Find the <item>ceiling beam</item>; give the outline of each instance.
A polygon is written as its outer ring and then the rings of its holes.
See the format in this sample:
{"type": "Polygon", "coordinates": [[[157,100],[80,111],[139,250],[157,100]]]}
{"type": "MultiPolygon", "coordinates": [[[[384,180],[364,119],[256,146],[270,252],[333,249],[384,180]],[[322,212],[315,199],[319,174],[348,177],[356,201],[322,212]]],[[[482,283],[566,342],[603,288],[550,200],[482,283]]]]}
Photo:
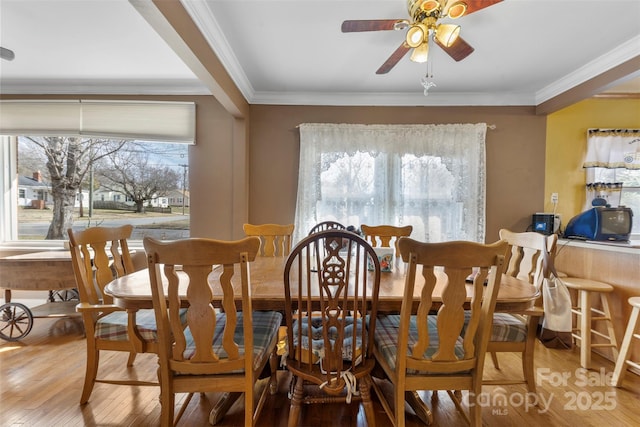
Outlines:
{"type": "Polygon", "coordinates": [[[132,5],[206,86],[225,109],[233,116],[237,118],[248,118],[249,104],[237,87],[214,52],[184,8],[179,0],[129,0],[132,5]]]}
{"type": "Polygon", "coordinates": [[[585,99],[593,97],[608,89],[624,82],[640,76],[640,54],[630,59],[554,97],[536,106],[536,114],[541,115],[550,114],[585,99]]]}

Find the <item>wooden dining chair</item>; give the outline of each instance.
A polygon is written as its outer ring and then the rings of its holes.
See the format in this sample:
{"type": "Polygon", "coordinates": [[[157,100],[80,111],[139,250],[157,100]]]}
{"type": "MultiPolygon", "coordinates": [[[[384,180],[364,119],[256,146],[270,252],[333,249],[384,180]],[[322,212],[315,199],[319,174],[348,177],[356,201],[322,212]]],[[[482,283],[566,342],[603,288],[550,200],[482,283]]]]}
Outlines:
{"type": "Polygon", "coordinates": [[[167,427],[177,423],[189,402],[187,398],[174,421],[175,393],[231,392],[235,394],[244,393],[244,426],[254,426],[270,390],[276,390],[277,357],[276,352],[277,333],[283,317],[276,311],[252,311],[249,263],[255,259],[261,242],[256,236],[236,241],[225,241],[197,238],[163,242],[148,237],[143,240],[147,252],[153,304],[158,327],[158,350],[161,411],[161,425],[167,427]],[[254,404],[255,384],[270,361],[270,387],[264,386],[254,404]],[[187,306],[187,327],[182,327],[179,311],[181,306],[187,306]]]}
{"type": "MultiPolygon", "coordinates": [[[[514,313],[495,313],[488,348],[495,367],[499,369],[497,353],[502,352],[512,352],[521,354],[523,375],[521,379],[513,378],[485,380],[484,384],[497,385],[526,384],[528,391],[532,393],[536,393],[536,381],[534,373],[534,353],[538,323],[544,313],[539,299],[537,304],[526,311],[514,313]]],[[[505,274],[514,277],[531,284],[541,291],[543,277],[543,251],[547,251],[552,257],[555,253],[557,234],[552,234],[548,236],[535,232],[525,232],[517,233],[502,228],[499,232],[500,238],[507,241],[510,246],[506,259],[505,274]]]]}
{"type": "Polygon", "coordinates": [[[127,366],[132,366],[137,353],[156,352],[157,332],[153,310],[123,310],[114,305],[112,298],[103,291],[106,284],[116,278],[134,272],[134,267],[127,241],[134,229],[130,224],[118,227],[93,227],[78,231],[68,230],[69,242],[73,268],[79,293],[80,302],[75,309],[82,315],[85,330],[87,355],[85,379],[80,401],[81,405],[88,401],[96,382],[125,385],[158,385],[157,382],[140,381],[127,379],[114,379],[109,375],[97,378],[101,350],[129,352],[127,366]]]}
{"type": "MultiPolygon", "coordinates": [[[[405,426],[405,398],[416,410],[416,414],[430,417],[430,412],[416,394],[416,390],[447,390],[459,409],[463,408],[453,390],[468,390],[469,422],[474,427],[482,425],[480,404],[476,400],[482,389],[482,373],[491,324],[508,244],[502,241],[487,245],[473,242],[423,243],[403,236],[398,243],[400,253],[407,266],[404,294],[400,314],[379,315],[376,325],[374,355],[383,373],[382,378],[393,384],[393,402],[389,401],[375,378],[373,387],[394,426],[401,427],[405,426]],[[436,314],[430,314],[435,302],[432,295],[436,286],[442,287],[442,299],[436,314]],[[468,325],[463,329],[467,303],[471,316],[468,325]],[[467,285],[466,280],[475,271],[472,285],[467,285]],[[420,297],[416,298],[414,291],[417,287],[420,297]]],[[[427,424],[432,420],[422,418],[427,424]]]]}
{"type": "Polygon", "coordinates": [[[396,254],[399,253],[398,244],[399,237],[408,237],[411,235],[413,228],[411,225],[403,226],[381,225],[373,226],[362,224],[361,226],[361,230],[366,239],[370,242],[373,247],[395,247],[396,254]]]}
{"type": "Polygon", "coordinates": [[[243,227],[246,236],[256,236],[260,238],[261,243],[259,255],[271,257],[276,256],[288,256],[291,250],[292,237],[294,230],[294,224],[283,225],[279,224],[262,224],[258,225],[245,223],[243,227]]]}
{"type": "Polygon", "coordinates": [[[323,231],[331,229],[344,230],[346,229],[346,226],[338,222],[334,221],[323,221],[313,226],[309,232],[308,235],[321,231],[323,231]]]}
{"type": "Polygon", "coordinates": [[[326,230],[308,236],[299,242],[287,259],[284,272],[285,316],[287,328],[287,338],[286,365],[292,376],[290,391],[291,404],[287,426],[292,427],[298,424],[302,404],[322,404],[340,402],[349,404],[353,401],[362,402],[368,425],[375,426],[375,415],[370,393],[371,381],[370,375],[375,363],[372,353],[372,340],[377,314],[377,302],[380,280],[380,266],[373,248],[361,237],[345,230],[326,230]],[[368,260],[373,264],[372,270],[368,271],[368,260]]]}

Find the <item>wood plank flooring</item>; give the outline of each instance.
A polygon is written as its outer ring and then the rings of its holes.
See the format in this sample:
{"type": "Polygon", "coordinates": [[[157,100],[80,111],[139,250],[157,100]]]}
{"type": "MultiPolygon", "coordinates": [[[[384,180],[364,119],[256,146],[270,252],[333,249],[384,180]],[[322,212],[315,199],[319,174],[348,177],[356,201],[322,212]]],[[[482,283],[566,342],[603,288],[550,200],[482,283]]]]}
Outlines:
{"type": "MultiPolygon", "coordinates": [[[[82,407],[78,403],[84,376],[85,362],[85,347],[81,318],[44,319],[37,318],[32,332],[19,343],[0,342],[0,426],[154,426],[159,424],[160,407],[157,387],[131,387],[97,384],[89,402],[82,407]]],[[[579,350],[550,350],[540,345],[536,350],[536,363],[539,391],[544,400],[540,407],[527,407],[523,404],[526,391],[525,386],[485,387],[486,395],[483,404],[483,423],[488,426],[637,426],[640,421],[640,377],[629,372],[621,389],[608,385],[614,364],[594,354],[593,370],[586,372],[579,368],[579,350]]],[[[321,405],[304,408],[299,426],[366,426],[364,414],[359,406],[321,405]]],[[[155,379],[156,362],[153,355],[139,355],[133,368],[126,370],[126,355],[107,352],[99,369],[142,379],[155,379]]],[[[289,376],[282,370],[279,380],[279,394],[270,397],[261,415],[259,426],[286,426],[289,407],[287,392],[289,376]]],[[[436,426],[466,426],[446,393],[421,392],[423,398],[433,409],[436,426]]],[[[203,398],[195,395],[181,421],[180,426],[208,426],[209,411],[219,395],[208,394],[203,398]]],[[[491,377],[520,372],[520,357],[500,354],[501,371],[496,371],[489,359],[485,373],[491,377]]],[[[240,398],[219,425],[224,426],[241,426],[243,406],[240,398]]],[[[378,427],[392,426],[376,400],[378,427]]],[[[407,415],[407,427],[423,426],[410,411],[407,415]]],[[[177,405],[185,398],[179,395],[177,405]]]]}

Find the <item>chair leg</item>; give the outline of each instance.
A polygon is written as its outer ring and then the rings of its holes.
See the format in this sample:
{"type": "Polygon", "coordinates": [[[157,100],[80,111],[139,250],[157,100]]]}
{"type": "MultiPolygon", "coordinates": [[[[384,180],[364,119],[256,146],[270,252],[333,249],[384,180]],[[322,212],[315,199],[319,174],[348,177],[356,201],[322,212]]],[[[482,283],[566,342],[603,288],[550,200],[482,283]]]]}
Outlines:
{"type": "Polygon", "coordinates": [[[591,364],[591,292],[582,290],[579,293],[581,315],[580,318],[580,356],[581,366],[586,369],[589,369],[591,364]]]}
{"type": "Polygon", "coordinates": [[[613,360],[616,361],[619,355],[617,341],[614,330],[613,325],[613,319],[610,308],[609,303],[609,298],[607,293],[601,293],[601,302],[604,314],[604,317],[609,320],[605,320],[606,325],[612,352],[613,360]]]}
{"type": "Polygon", "coordinates": [[[96,379],[99,361],[99,350],[96,349],[94,343],[87,342],[87,355],[85,377],[80,403],[82,405],[88,402],[96,381],[96,379]]]}
{"type": "Polygon", "coordinates": [[[522,354],[523,374],[527,387],[528,392],[535,394],[537,393],[534,371],[534,353],[536,341],[537,326],[539,322],[539,317],[535,316],[529,316],[527,323],[527,335],[525,344],[525,348],[522,354]]]}
{"type": "Polygon", "coordinates": [[[160,422],[162,427],[174,427],[174,414],[175,396],[172,390],[169,390],[169,387],[163,388],[161,387],[160,399],[161,405],[161,413],[160,422]]]}
{"type": "Polygon", "coordinates": [[[627,370],[626,366],[631,350],[631,342],[635,332],[638,323],[640,312],[640,308],[634,307],[632,310],[628,324],[617,359],[612,379],[612,385],[615,387],[621,387],[623,379],[627,370]]]}
{"type": "Polygon", "coordinates": [[[375,413],[372,400],[371,399],[371,379],[368,377],[363,377],[360,381],[359,385],[359,389],[363,405],[368,426],[371,427],[375,427],[375,413]]]}
{"type": "Polygon", "coordinates": [[[291,402],[288,421],[288,427],[296,427],[298,424],[298,420],[300,415],[301,409],[301,405],[304,393],[303,384],[303,379],[299,377],[294,377],[294,384],[291,397],[291,402]]]}
{"type": "Polygon", "coordinates": [[[269,381],[269,391],[271,395],[275,395],[278,390],[278,385],[277,374],[279,358],[277,352],[277,345],[270,355],[270,359],[269,361],[271,373],[271,377],[269,381]]]}
{"type": "Polygon", "coordinates": [[[252,386],[246,387],[243,398],[244,398],[244,426],[254,426],[254,415],[256,415],[254,411],[254,390],[255,384],[250,385],[252,386]]]}
{"type": "Polygon", "coordinates": [[[497,353],[495,352],[490,352],[491,356],[495,369],[499,370],[500,369],[498,360],[497,353]]]}
{"type": "Polygon", "coordinates": [[[481,387],[478,387],[477,390],[469,390],[469,423],[471,427],[482,427],[482,407],[478,404],[477,399],[481,391],[481,387]]]}
{"type": "Polygon", "coordinates": [[[192,398],[194,393],[188,393],[188,394],[179,411],[174,421],[174,425],[177,425],[182,416],[186,410],[192,398]]]}
{"type": "Polygon", "coordinates": [[[129,354],[127,362],[127,366],[129,367],[133,366],[137,353],[134,351],[133,351],[129,353],[129,354]]]}

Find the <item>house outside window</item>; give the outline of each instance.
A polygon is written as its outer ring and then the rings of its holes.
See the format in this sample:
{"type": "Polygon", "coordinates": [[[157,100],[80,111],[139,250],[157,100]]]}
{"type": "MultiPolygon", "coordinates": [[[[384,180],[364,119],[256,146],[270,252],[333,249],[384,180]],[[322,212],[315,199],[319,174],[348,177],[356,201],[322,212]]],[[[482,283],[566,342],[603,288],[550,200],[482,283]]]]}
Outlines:
{"type": "MultiPolygon", "coordinates": [[[[20,176],[20,189],[16,192],[21,208],[17,210],[18,240],[31,240],[44,239],[48,229],[51,218],[54,200],[51,194],[51,179],[47,170],[45,153],[33,140],[39,141],[42,137],[17,137],[18,162],[17,169],[22,175],[26,175],[28,170],[36,169],[32,177],[20,176]],[[42,211],[37,216],[35,210],[42,211]]],[[[95,201],[113,200],[119,202],[128,201],[118,206],[101,206],[90,211],[89,206],[91,188],[90,173],[86,173],[80,190],[74,196],[74,227],[85,228],[85,221],[115,225],[114,220],[100,220],[101,215],[116,215],[115,209],[123,209],[122,223],[130,222],[135,210],[134,198],[115,190],[117,186],[110,181],[117,178],[103,175],[103,171],[114,169],[110,164],[113,159],[105,158],[91,166],[94,177],[93,192],[95,201]],[[110,189],[104,186],[110,184],[110,189]]],[[[146,170],[161,169],[164,176],[171,175],[176,177],[171,190],[180,189],[186,185],[182,181],[186,175],[182,166],[188,150],[187,144],[176,144],[132,141],[124,144],[122,150],[127,152],[127,157],[143,156],[146,163],[140,167],[146,170]]],[[[177,238],[188,237],[189,233],[188,213],[178,212],[173,215],[169,209],[163,211],[164,215],[147,219],[161,225],[157,232],[142,225],[135,227],[133,239],[140,239],[146,235],[154,235],[159,238],[177,238]],[[171,227],[171,232],[163,232],[162,223],[174,220],[178,214],[185,228],[171,227]]],[[[143,203],[145,207],[168,207],[167,198],[154,196],[143,203]]],[[[135,178],[137,171],[131,170],[130,176],[135,178]]]]}

